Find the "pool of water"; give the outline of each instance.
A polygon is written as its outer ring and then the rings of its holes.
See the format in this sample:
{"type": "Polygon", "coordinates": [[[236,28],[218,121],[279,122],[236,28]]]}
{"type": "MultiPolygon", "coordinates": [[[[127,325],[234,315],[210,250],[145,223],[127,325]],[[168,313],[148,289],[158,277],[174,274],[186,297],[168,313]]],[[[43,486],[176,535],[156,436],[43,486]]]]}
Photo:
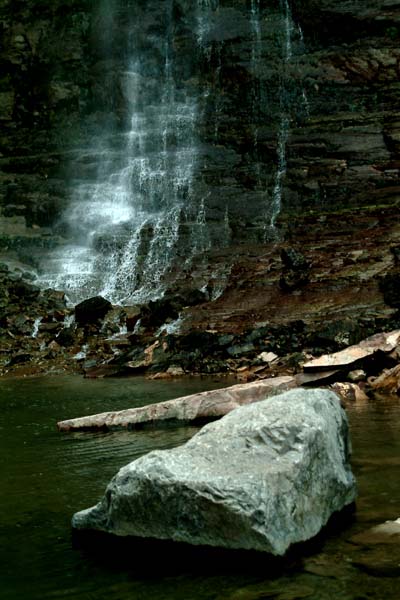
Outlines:
{"type": "Polygon", "coordinates": [[[203,565],[183,566],[175,565],[171,574],[158,567],[159,555],[152,568],[143,573],[124,564],[108,564],[74,545],[71,538],[70,519],[73,513],[94,504],[101,496],[107,483],[121,466],[155,448],[169,448],[183,443],[198,430],[194,427],[155,429],[127,432],[59,434],[55,426],[56,421],[111,409],[116,410],[158,401],[224,385],[223,382],[195,379],[183,382],[147,381],[143,379],[88,380],[70,376],[63,377],[0,381],[0,599],[65,598],[122,600],[203,599],[228,600],[297,599],[326,600],[399,599],[396,577],[369,573],[353,564],[353,545],[348,543],[349,537],[387,519],[400,517],[400,402],[398,398],[382,398],[348,408],[353,444],[353,464],[359,487],[356,516],[349,524],[337,531],[333,528],[314,551],[302,560],[297,560],[273,574],[266,561],[249,570],[248,565],[229,569],[226,564],[208,564],[206,553],[203,565]]]}

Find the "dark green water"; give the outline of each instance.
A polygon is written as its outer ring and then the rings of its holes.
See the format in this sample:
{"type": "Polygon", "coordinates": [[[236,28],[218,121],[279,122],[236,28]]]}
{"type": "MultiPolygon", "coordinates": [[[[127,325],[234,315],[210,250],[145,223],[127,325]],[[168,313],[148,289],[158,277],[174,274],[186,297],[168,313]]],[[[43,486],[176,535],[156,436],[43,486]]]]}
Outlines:
{"type": "Polygon", "coordinates": [[[295,599],[328,600],[399,599],[398,578],[370,575],[353,564],[354,546],[346,541],[353,534],[388,519],[400,517],[400,402],[398,398],[383,399],[349,408],[354,454],[354,469],[359,485],[356,519],[340,531],[332,531],[305,560],[296,560],[274,576],[258,564],[253,570],[239,566],[231,569],[225,564],[208,564],[206,554],[204,564],[192,567],[175,565],[173,573],[167,574],[155,563],[150,576],[135,568],[108,566],[86,552],[74,547],[71,541],[70,518],[73,513],[96,502],[102,494],[108,481],[121,466],[152,449],[173,447],[186,441],[197,430],[191,427],[129,432],[61,434],[56,431],[55,422],[61,419],[158,401],[222,385],[212,381],[198,380],[187,382],[151,382],[139,379],[90,381],[75,377],[0,381],[0,539],[1,599],[47,599],[78,598],[84,600],[150,600],[201,599],[230,600],[295,599]]]}

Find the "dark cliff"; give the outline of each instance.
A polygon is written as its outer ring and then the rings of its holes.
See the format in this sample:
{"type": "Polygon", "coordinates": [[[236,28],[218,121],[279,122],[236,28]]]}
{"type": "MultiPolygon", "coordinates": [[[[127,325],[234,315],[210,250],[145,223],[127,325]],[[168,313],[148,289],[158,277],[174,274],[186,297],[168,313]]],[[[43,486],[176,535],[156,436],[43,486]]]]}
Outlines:
{"type": "MultiPolygon", "coordinates": [[[[385,0],[292,0],[290,7],[292,13],[290,61],[285,60],[284,2],[260,2],[257,28],[249,18],[253,3],[233,0],[221,1],[207,26],[204,53],[199,55],[193,30],[193,3],[177,0],[172,3],[175,78],[198,97],[201,117],[199,124],[199,158],[194,184],[197,195],[206,199],[205,216],[213,240],[212,261],[234,267],[226,294],[214,304],[215,314],[211,320],[200,312],[194,319],[201,326],[243,327],[253,320],[307,318],[364,311],[373,316],[386,311],[381,279],[388,272],[397,272],[390,246],[398,244],[396,217],[399,198],[400,101],[400,2],[385,0]],[[279,147],[283,113],[286,117],[285,172],[280,181],[281,210],[276,222],[282,246],[299,246],[312,264],[311,274],[292,287],[282,284],[282,264],[279,257],[280,246],[271,246],[265,233],[279,168],[279,147]],[[229,242],[220,243],[225,223],[229,222],[229,242]]],[[[37,265],[40,257],[66,234],[58,219],[68,204],[71,176],[83,179],[93,177],[93,154],[89,157],[82,151],[106,131],[123,131],[129,112],[129,96],[123,76],[127,31],[133,31],[143,52],[148,77],[142,86],[146,97],[157,93],[157,75],[164,59],[162,40],[167,30],[158,1],[140,2],[121,0],[110,18],[106,1],[70,0],[48,2],[4,0],[0,11],[1,30],[0,145],[0,246],[2,255],[37,265]]]]}

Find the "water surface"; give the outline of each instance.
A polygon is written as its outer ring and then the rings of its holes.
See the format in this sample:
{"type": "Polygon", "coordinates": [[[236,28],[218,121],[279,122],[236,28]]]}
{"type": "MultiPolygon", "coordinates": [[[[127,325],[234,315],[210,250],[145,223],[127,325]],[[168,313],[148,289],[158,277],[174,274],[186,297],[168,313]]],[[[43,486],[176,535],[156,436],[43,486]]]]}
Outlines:
{"type": "Polygon", "coordinates": [[[196,379],[184,382],[151,382],[143,379],[88,380],[70,376],[62,377],[0,381],[0,538],[1,600],[63,598],[122,600],[135,599],[164,600],[261,600],[266,598],[328,600],[398,599],[397,578],[370,575],[352,564],[353,548],[346,540],[353,534],[388,519],[400,517],[400,486],[398,477],[400,460],[400,400],[396,398],[381,399],[348,407],[354,451],[353,463],[359,486],[356,519],[341,529],[333,530],[304,561],[296,561],[274,575],[266,562],[249,571],[248,567],[229,569],[226,564],[213,564],[193,565],[193,569],[176,565],[169,575],[155,562],[153,569],[142,574],[135,567],[108,565],[76,547],[71,542],[70,518],[73,513],[97,502],[109,480],[122,465],[153,449],[173,447],[184,442],[198,430],[194,427],[155,429],[127,432],[59,434],[55,426],[56,421],[92,413],[137,406],[224,385],[220,382],[196,379]]]}

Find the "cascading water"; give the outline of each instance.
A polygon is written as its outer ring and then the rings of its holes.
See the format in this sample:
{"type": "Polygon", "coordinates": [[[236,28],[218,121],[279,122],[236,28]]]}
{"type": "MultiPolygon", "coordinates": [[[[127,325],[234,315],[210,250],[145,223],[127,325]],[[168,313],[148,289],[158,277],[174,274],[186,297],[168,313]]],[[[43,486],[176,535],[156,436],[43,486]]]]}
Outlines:
{"type": "Polygon", "coordinates": [[[283,73],[280,86],[280,119],[277,143],[277,167],[273,192],[272,197],[272,203],[270,213],[270,219],[267,230],[269,230],[269,236],[273,238],[277,236],[276,227],[276,220],[280,213],[282,201],[282,184],[286,171],[286,147],[288,139],[290,119],[285,104],[286,81],[287,75],[287,66],[292,57],[292,37],[293,25],[290,8],[288,0],[280,0],[281,6],[283,13],[284,24],[283,65],[283,73]]]}
{"type": "MultiPolygon", "coordinates": [[[[202,83],[197,68],[190,64],[182,81],[182,58],[178,71],[177,62],[179,49],[175,28],[175,2],[165,0],[163,14],[156,17],[159,28],[156,35],[140,40],[140,23],[133,23],[118,75],[124,91],[127,117],[124,127],[105,132],[100,141],[80,156],[82,162],[96,165],[96,177],[91,179],[78,178],[72,182],[72,199],[62,221],[70,241],[56,250],[43,268],[42,285],[65,290],[72,303],[100,293],[114,303],[127,304],[142,302],[161,296],[181,270],[189,274],[195,258],[198,273],[203,269],[203,275],[197,275],[200,287],[217,278],[221,283],[211,297],[217,297],[226,283],[230,265],[217,265],[213,272],[207,272],[206,257],[213,244],[222,249],[231,243],[230,210],[228,199],[218,221],[218,240],[210,234],[208,204],[211,193],[202,179],[202,143],[198,127],[206,117],[204,110],[210,97],[214,104],[212,145],[219,146],[220,113],[227,123],[218,92],[223,96],[224,38],[218,39],[219,0],[198,0],[192,10],[192,54],[216,72],[202,83]],[[147,56],[144,44],[151,46],[161,67],[149,77],[147,56]]],[[[282,45],[280,58],[283,67],[280,78],[277,147],[277,165],[272,187],[259,148],[259,127],[262,97],[260,86],[264,57],[261,0],[251,0],[250,9],[243,13],[250,31],[251,50],[253,133],[253,168],[260,211],[265,214],[264,235],[266,242],[278,238],[276,223],[281,208],[283,180],[286,172],[286,148],[291,117],[286,96],[287,68],[292,56],[293,23],[288,0],[281,0],[282,45]]]]}
{"type": "MultiPolygon", "coordinates": [[[[251,6],[250,19],[252,36],[251,55],[251,65],[253,73],[253,88],[252,93],[253,97],[252,102],[253,106],[252,107],[253,116],[257,117],[260,103],[260,99],[259,80],[257,70],[260,65],[262,58],[262,43],[260,17],[260,0],[251,0],[251,6]]],[[[255,159],[255,169],[257,185],[258,188],[262,187],[261,176],[261,163],[258,150],[258,133],[257,118],[255,118],[256,123],[253,128],[254,151],[255,159]]]]}
{"type": "Polygon", "coordinates": [[[163,279],[177,257],[181,222],[186,220],[194,222],[192,246],[203,248],[198,236],[204,234],[203,206],[193,215],[191,186],[197,157],[196,125],[197,115],[196,99],[177,86],[174,77],[173,23],[172,0],[166,3],[164,42],[164,67],[157,88],[163,91],[146,105],[142,102],[144,76],[140,49],[135,46],[135,35],[131,36],[128,45],[126,70],[123,74],[128,94],[131,114],[129,130],[120,135],[117,144],[117,157],[112,147],[106,147],[100,154],[97,181],[79,183],[75,186],[73,199],[65,217],[68,228],[73,235],[73,241],[56,252],[41,279],[42,283],[65,290],[72,301],[77,301],[85,297],[101,294],[115,303],[132,303],[161,295],[164,288],[163,279]]]}

